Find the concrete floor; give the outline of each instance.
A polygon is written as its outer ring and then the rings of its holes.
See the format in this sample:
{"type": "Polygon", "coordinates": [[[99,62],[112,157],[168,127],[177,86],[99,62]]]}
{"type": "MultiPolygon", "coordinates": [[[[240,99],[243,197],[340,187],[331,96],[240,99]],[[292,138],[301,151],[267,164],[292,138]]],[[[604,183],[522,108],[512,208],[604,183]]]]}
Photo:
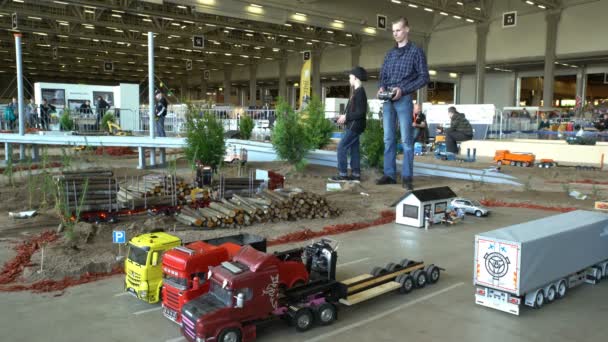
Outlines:
{"type": "MultiPolygon", "coordinates": [[[[367,272],[372,268],[405,258],[434,263],[446,269],[438,283],[404,296],[390,293],[371,301],[351,307],[341,307],[338,321],[328,327],[317,327],[305,333],[297,333],[279,320],[258,328],[258,341],[345,341],[480,341],[602,341],[608,334],[608,326],[601,323],[608,313],[608,280],[596,286],[585,284],[570,291],[566,298],[536,310],[525,307],[519,317],[475,305],[472,282],[473,237],[475,233],[547,216],[552,213],[525,209],[497,208],[489,218],[467,217],[464,223],[450,227],[439,227],[428,231],[391,224],[333,237],[340,242],[338,279],[342,279],[367,272]]],[[[0,293],[0,333],[3,341],[150,341],[171,342],[184,341],[176,325],[163,317],[159,305],[149,305],[121,292],[123,278],[118,277],[69,289],[61,296],[55,297],[51,294],[0,293]]],[[[279,246],[279,251],[292,246],[279,246]]]]}

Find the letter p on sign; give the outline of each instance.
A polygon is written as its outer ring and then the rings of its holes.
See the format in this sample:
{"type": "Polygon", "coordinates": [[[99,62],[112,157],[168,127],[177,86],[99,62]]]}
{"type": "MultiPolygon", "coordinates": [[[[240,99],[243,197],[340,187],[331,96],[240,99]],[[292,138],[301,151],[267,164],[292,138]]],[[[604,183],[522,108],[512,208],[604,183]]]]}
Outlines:
{"type": "Polygon", "coordinates": [[[113,231],[113,243],[124,244],[126,241],[126,236],[125,231],[113,231]]]}

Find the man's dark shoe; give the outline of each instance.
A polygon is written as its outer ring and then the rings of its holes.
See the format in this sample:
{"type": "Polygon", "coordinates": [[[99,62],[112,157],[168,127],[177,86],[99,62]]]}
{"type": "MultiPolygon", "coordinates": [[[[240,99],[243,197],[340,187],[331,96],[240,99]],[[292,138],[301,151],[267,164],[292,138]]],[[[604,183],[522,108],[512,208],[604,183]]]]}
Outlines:
{"type": "Polygon", "coordinates": [[[360,175],[352,175],[349,177],[351,181],[360,182],[361,180],[361,179],[360,175]]]}
{"type": "Polygon", "coordinates": [[[340,182],[346,182],[351,180],[351,177],[347,176],[336,175],[328,178],[329,181],[340,182]]]}
{"type": "Polygon", "coordinates": [[[383,176],[379,179],[376,182],[377,185],[396,184],[396,180],[394,178],[384,175],[386,176],[383,176]]]}
{"type": "Polygon", "coordinates": [[[412,181],[405,181],[405,179],[402,183],[403,188],[407,191],[413,191],[414,189],[412,181]]]}

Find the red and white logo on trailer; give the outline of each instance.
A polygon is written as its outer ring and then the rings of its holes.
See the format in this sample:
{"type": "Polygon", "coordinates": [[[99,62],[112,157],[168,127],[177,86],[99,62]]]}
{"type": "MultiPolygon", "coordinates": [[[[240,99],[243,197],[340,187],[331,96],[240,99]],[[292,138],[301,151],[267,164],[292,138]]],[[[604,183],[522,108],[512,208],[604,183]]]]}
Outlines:
{"type": "Polygon", "coordinates": [[[518,288],[517,269],[518,265],[519,247],[513,244],[499,242],[480,238],[477,242],[476,279],[476,283],[503,290],[514,293],[516,293],[518,288]]]}

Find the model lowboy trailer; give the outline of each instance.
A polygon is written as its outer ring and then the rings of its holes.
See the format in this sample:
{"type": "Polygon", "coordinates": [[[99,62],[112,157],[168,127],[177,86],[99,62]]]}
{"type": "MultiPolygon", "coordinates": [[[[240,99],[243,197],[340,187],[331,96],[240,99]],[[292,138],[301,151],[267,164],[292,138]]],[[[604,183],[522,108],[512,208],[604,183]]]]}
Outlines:
{"type": "Polygon", "coordinates": [[[379,296],[388,292],[397,290],[402,293],[408,293],[413,289],[437,282],[440,276],[439,267],[405,259],[398,264],[390,263],[384,268],[375,267],[371,274],[366,274],[342,281],[335,280],[335,271],[337,255],[335,249],[328,240],[324,239],[305,248],[305,262],[312,279],[304,285],[281,291],[277,287],[277,268],[269,257],[246,247],[239,252],[232,262],[210,269],[210,292],[186,304],[182,311],[182,332],[188,341],[197,342],[217,341],[228,342],[253,341],[256,337],[256,324],[279,318],[286,320],[294,325],[297,331],[307,331],[316,324],[328,325],[336,321],[338,304],[354,305],[379,296]]]}
{"type": "Polygon", "coordinates": [[[608,215],[596,212],[578,210],[571,212],[511,226],[475,235],[474,274],[474,284],[476,288],[475,300],[478,304],[514,314],[519,315],[521,304],[537,308],[565,296],[568,289],[585,282],[595,284],[608,275],[608,215]]]}

